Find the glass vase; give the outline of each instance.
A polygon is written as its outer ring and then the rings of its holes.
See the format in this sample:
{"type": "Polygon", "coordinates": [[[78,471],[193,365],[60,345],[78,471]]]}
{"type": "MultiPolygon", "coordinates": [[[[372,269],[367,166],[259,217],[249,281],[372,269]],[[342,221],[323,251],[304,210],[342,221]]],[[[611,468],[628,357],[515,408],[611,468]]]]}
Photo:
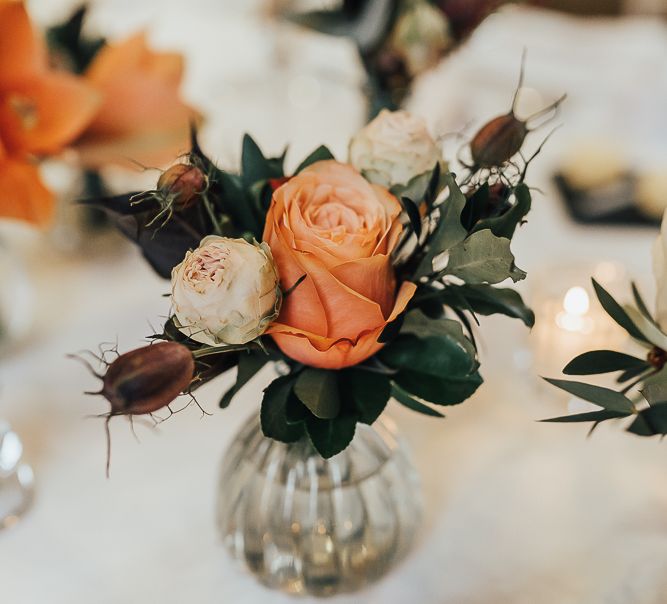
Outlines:
{"type": "Polygon", "coordinates": [[[234,439],[223,460],[217,507],[219,527],[226,547],[233,557],[240,561],[263,585],[295,595],[329,596],[358,590],[388,573],[408,552],[421,521],[421,495],[418,476],[405,445],[391,419],[380,419],[372,426],[358,424],[354,439],[345,451],[327,460],[320,456],[306,437],[289,445],[266,438],[262,433],[258,417],[252,417],[234,439]]]}

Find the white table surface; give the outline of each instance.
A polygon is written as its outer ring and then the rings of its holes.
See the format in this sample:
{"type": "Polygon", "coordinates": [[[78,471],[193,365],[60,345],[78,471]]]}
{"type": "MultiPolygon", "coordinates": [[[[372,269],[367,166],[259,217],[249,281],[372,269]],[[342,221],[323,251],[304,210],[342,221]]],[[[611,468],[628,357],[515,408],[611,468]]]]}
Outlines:
{"type": "MultiPolygon", "coordinates": [[[[200,401],[214,416],[204,418],[192,407],[154,430],[138,426],[139,445],[122,419],[112,422],[112,479],[104,477],[104,433],[101,421],[84,417],[105,410],[104,402],[80,394],[96,382],[64,355],[117,337],[122,350],[134,348],[168,310],[167,284],[153,275],[135,251],[121,245],[111,256],[62,257],[39,246],[28,257],[38,295],[37,318],[31,338],[0,360],[0,414],[12,423],[25,440],[26,458],[35,468],[38,492],[33,510],[15,527],[0,534],[0,601],[14,604],[225,603],[287,602],[292,600],[266,590],[232,564],[220,544],[214,523],[214,505],[221,454],[244,419],[256,411],[264,379],[256,379],[227,411],[214,411],[229,376],[202,388],[200,401]]],[[[539,424],[534,420],[565,411],[560,401],[512,366],[513,350],[526,346],[525,330],[508,320],[492,319],[484,322],[484,385],[471,401],[448,412],[446,421],[430,420],[401,409],[392,409],[413,449],[423,479],[426,504],[424,525],[412,555],[379,585],[340,602],[496,604],[657,604],[667,602],[667,446],[621,433],[620,426],[603,426],[588,440],[583,427],[539,424]]],[[[521,46],[529,47],[529,83],[551,95],[567,89],[576,99],[562,117],[567,124],[534,173],[535,183],[546,190],[514,246],[520,266],[542,276],[554,265],[583,257],[622,261],[632,273],[646,273],[653,230],[585,229],[571,225],[549,184],[548,174],[569,142],[588,129],[593,136],[623,115],[617,136],[637,162],[647,146],[667,156],[665,130],[667,35],[657,24],[647,21],[592,25],[550,20],[538,13],[508,11],[487,23],[467,48],[421,83],[412,106],[441,128],[504,110],[512,91],[521,46]],[[633,128],[627,103],[618,108],[618,93],[630,87],[646,86],[637,104],[642,108],[633,128]]],[[[349,47],[303,35],[291,43],[284,32],[256,20],[242,2],[205,2],[207,14],[196,13],[194,0],[188,6],[111,0],[97,4],[94,23],[118,34],[153,17],[152,36],[163,44],[173,39],[192,59],[187,94],[213,113],[204,139],[217,156],[233,162],[242,131],[249,130],[272,152],[292,141],[292,161],[318,143],[327,141],[340,156],[364,113],[353,88],[360,76],[349,47]],[[297,61],[287,72],[278,67],[297,61]],[[269,60],[283,53],[277,66],[269,60]]],[[[60,4],[45,0],[33,4],[44,16],[60,4]]]]}

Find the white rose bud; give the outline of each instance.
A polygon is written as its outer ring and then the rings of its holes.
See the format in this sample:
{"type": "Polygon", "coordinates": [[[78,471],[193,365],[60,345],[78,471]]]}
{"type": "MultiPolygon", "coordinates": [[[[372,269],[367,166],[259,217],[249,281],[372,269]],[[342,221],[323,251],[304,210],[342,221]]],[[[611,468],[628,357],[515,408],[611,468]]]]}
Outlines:
{"type": "Polygon", "coordinates": [[[228,344],[244,344],[261,335],[278,315],[282,299],[277,272],[270,249],[267,244],[250,243],[242,239],[233,239],[216,236],[208,236],[202,240],[198,248],[187,253],[182,263],[172,270],[172,299],[177,325],[181,331],[195,341],[214,346],[228,344]]]}
{"type": "Polygon", "coordinates": [[[372,183],[388,187],[396,185],[407,185],[410,180],[433,169],[441,159],[441,154],[435,142],[428,131],[424,120],[405,111],[392,112],[385,109],[373,120],[355,135],[350,144],[349,153],[350,163],[372,183]]]}
{"type": "Polygon", "coordinates": [[[662,222],[661,231],[653,247],[653,269],[657,287],[656,306],[656,318],[661,329],[667,333],[667,212],[665,212],[662,222]]]}

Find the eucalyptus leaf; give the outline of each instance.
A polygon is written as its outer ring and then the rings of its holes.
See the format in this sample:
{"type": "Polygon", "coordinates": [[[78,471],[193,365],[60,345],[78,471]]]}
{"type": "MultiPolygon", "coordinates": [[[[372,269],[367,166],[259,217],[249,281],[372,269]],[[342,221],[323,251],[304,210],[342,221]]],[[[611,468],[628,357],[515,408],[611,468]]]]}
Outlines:
{"type": "Polygon", "coordinates": [[[466,203],[466,199],[457,184],[453,174],[449,173],[442,176],[449,190],[449,196],[436,208],[440,211],[435,230],[429,237],[426,243],[426,252],[417,269],[415,278],[419,278],[430,274],[434,271],[433,262],[436,257],[464,241],[468,233],[461,222],[461,215],[466,203]]]}
{"type": "Polygon", "coordinates": [[[425,415],[436,417],[444,418],[445,416],[437,410],[432,408],[425,404],[417,400],[396,384],[391,384],[391,396],[402,405],[412,410],[425,415]]]}
{"type": "Polygon", "coordinates": [[[632,423],[628,428],[628,432],[641,436],[667,435],[667,402],[663,402],[650,407],[640,412],[632,423]]]}
{"type": "Polygon", "coordinates": [[[269,360],[269,356],[261,351],[253,351],[251,352],[240,352],[236,382],[223,396],[219,404],[220,408],[227,408],[235,396],[264,366],[269,360]]]}
{"type": "Polygon", "coordinates": [[[514,191],[515,201],[513,206],[500,216],[482,220],[475,225],[473,232],[489,229],[498,237],[506,238],[511,240],[517,227],[521,224],[526,215],[530,212],[531,206],[531,196],[530,191],[524,183],[520,183],[514,191]]]}
{"type": "Polygon", "coordinates": [[[469,358],[476,359],[476,351],[474,345],[464,334],[461,324],[457,321],[445,318],[433,319],[429,318],[419,311],[412,311],[407,316],[403,326],[402,333],[407,334],[413,334],[421,338],[428,338],[434,336],[439,336],[453,341],[465,351],[469,358]]]}
{"type": "Polygon", "coordinates": [[[304,170],[304,169],[317,162],[327,160],[331,160],[335,159],[331,151],[325,146],[321,145],[305,158],[297,168],[294,173],[297,174],[304,170]]]}
{"type": "Polygon", "coordinates": [[[380,358],[385,364],[398,370],[393,379],[395,383],[411,394],[432,403],[446,405],[458,404],[471,396],[483,382],[478,372],[478,361],[456,338],[441,335],[419,338],[412,334],[403,334],[380,352],[380,358]]]}
{"type": "Polygon", "coordinates": [[[464,299],[471,310],[476,314],[487,316],[495,314],[501,314],[513,318],[519,319],[528,327],[533,328],[535,321],[534,312],[526,305],[518,292],[509,288],[498,288],[485,284],[465,284],[463,285],[448,285],[442,292],[441,299],[443,303],[449,306],[461,306],[460,300],[464,299]]]}
{"type": "Polygon", "coordinates": [[[609,411],[622,412],[630,414],[634,412],[634,407],[632,401],[623,394],[608,388],[593,385],[574,381],[545,378],[545,381],[577,397],[590,402],[603,408],[609,411]]]}
{"type": "Polygon", "coordinates": [[[632,282],[632,288],[633,296],[638,309],[647,319],[651,321],[655,324],[655,320],[654,320],[643,299],[636,284],[637,283],[632,282]]]}
{"type": "Polygon", "coordinates": [[[648,342],[664,350],[667,350],[667,337],[655,323],[651,320],[646,318],[640,311],[633,307],[627,305],[623,307],[629,318],[648,342]]]}
{"type": "Polygon", "coordinates": [[[421,237],[422,229],[422,219],[417,205],[409,197],[402,197],[400,198],[402,206],[408,217],[413,230],[417,238],[421,237]]]}
{"type": "Polygon", "coordinates": [[[625,311],[617,301],[594,279],[592,279],[593,286],[597,297],[604,310],[613,320],[630,334],[634,338],[645,343],[649,343],[645,337],[633,322],[625,311]]]}
{"type": "Polygon", "coordinates": [[[265,436],[283,442],[296,442],[303,434],[303,424],[294,424],[287,421],[286,410],[289,399],[293,394],[293,390],[295,379],[293,375],[277,377],[265,390],[261,406],[260,417],[262,431],[265,436]]]}
{"type": "Polygon", "coordinates": [[[571,423],[598,422],[626,417],[631,414],[625,412],[602,410],[583,413],[570,415],[569,415],[541,420],[542,422],[561,423],[571,423]]]}
{"type": "Polygon", "coordinates": [[[241,163],[242,171],[241,177],[244,185],[247,189],[257,182],[273,178],[279,178],[285,175],[282,166],[284,159],[284,153],[281,157],[275,158],[266,158],[258,145],[247,133],[243,138],[241,163]]]}
{"type": "Polygon", "coordinates": [[[359,421],[370,425],[378,418],[384,409],[390,397],[390,378],[385,374],[355,369],[349,369],[342,372],[340,376],[341,387],[344,391],[346,396],[352,400],[359,415],[359,421]]]}
{"type": "Polygon", "coordinates": [[[645,360],[622,353],[608,350],[599,350],[584,353],[578,356],[574,359],[564,368],[563,373],[570,375],[586,375],[601,374],[619,371],[626,371],[630,369],[640,369],[645,370],[651,367],[645,360]]]}
{"type": "Polygon", "coordinates": [[[430,170],[412,178],[406,185],[398,184],[391,187],[390,191],[396,198],[401,199],[406,197],[414,202],[418,207],[429,193],[429,186],[433,177],[434,170],[430,170]]]}
{"type": "Polygon", "coordinates": [[[637,366],[637,367],[623,371],[616,380],[617,383],[624,383],[636,378],[647,371],[649,368],[644,368],[637,366]]]}
{"type": "Polygon", "coordinates": [[[355,433],[357,418],[354,414],[343,414],[333,419],[321,419],[311,415],[308,416],[305,423],[308,435],[313,445],[323,458],[327,459],[341,452],[349,445],[353,438],[355,433]]]}
{"type": "Polygon", "coordinates": [[[642,394],[650,405],[653,406],[663,403],[667,403],[667,383],[660,381],[662,382],[657,382],[645,384],[641,391],[642,394]]]}
{"type": "Polygon", "coordinates": [[[509,239],[497,237],[489,230],[483,230],[474,233],[451,249],[445,273],[459,278],[469,284],[480,284],[484,283],[493,284],[499,283],[509,278],[516,282],[525,278],[527,274],[515,266],[515,259],[510,249],[510,243],[509,239]]]}
{"type": "Polygon", "coordinates": [[[403,370],[394,375],[394,382],[411,394],[433,404],[450,406],[459,404],[470,398],[483,383],[483,379],[477,371],[471,374],[463,376],[454,375],[438,377],[411,370],[403,370]]]}
{"type": "Polygon", "coordinates": [[[333,371],[308,367],[300,373],[294,387],[294,392],[301,402],[317,417],[321,419],[328,419],[335,418],[340,410],[340,399],[338,386],[337,373],[333,371]]]}

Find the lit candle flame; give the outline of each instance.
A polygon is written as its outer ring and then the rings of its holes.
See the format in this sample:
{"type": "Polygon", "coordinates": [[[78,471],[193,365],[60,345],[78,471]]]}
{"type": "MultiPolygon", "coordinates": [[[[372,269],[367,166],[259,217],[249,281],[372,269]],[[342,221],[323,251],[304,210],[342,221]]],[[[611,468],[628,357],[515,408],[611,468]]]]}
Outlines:
{"type": "Polygon", "coordinates": [[[559,312],[556,318],[557,325],[562,329],[570,332],[589,333],[592,327],[590,318],[586,316],[590,308],[590,299],[588,294],[584,288],[576,285],[568,290],[563,300],[563,311],[559,312]]]}

